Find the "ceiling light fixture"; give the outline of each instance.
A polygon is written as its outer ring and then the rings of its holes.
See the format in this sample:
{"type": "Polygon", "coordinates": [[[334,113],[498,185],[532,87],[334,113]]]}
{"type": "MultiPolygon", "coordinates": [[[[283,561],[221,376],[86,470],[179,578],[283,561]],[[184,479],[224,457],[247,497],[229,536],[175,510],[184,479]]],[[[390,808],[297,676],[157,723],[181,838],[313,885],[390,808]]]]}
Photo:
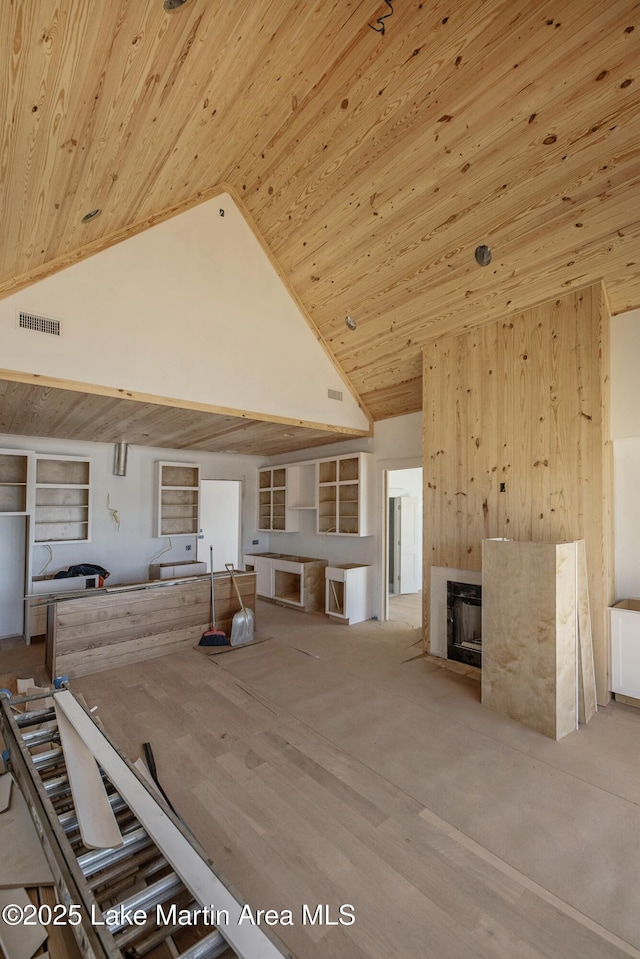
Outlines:
{"type": "Polygon", "coordinates": [[[100,208],[95,208],[83,216],[81,220],[82,223],[87,223],[94,219],[100,215],[102,211],[100,208]]]}
{"type": "Polygon", "coordinates": [[[487,266],[491,263],[492,255],[490,248],[486,245],[482,244],[477,247],[475,251],[475,258],[477,263],[481,266],[487,266]]]}
{"type": "Polygon", "coordinates": [[[345,323],[348,328],[353,331],[357,329],[357,323],[354,317],[348,315],[345,319],[345,323]]]}

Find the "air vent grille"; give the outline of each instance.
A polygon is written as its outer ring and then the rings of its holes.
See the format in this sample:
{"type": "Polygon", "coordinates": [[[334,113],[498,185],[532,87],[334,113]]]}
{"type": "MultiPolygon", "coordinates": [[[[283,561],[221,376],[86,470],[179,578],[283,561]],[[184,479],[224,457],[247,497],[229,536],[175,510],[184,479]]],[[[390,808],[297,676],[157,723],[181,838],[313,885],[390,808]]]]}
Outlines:
{"type": "Polygon", "coordinates": [[[22,311],[18,313],[18,326],[23,329],[56,336],[61,336],[61,321],[44,316],[22,311]]]}
{"type": "Polygon", "coordinates": [[[333,389],[328,389],[328,398],[336,400],[343,401],[343,395],[342,391],[340,391],[333,389]]]}

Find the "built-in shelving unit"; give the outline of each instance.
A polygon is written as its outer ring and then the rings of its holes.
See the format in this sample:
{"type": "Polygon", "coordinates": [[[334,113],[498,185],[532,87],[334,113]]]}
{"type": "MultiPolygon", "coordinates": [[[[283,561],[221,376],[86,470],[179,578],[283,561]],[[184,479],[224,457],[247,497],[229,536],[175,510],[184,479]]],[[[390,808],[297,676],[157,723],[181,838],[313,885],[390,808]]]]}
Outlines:
{"type": "Polygon", "coordinates": [[[89,542],[91,529],[91,493],[90,480],[91,460],[79,457],[36,454],[35,481],[34,542],[38,544],[49,544],[67,542],[89,542]]]}
{"type": "Polygon", "coordinates": [[[0,513],[4,515],[23,515],[28,512],[29,490],[29,472],[30,456],[28,452],[8,450],[0,450],[0,513]]]}
{"type": "Polygon", "coordinates": [[[258,530],[263,531],[297,531],[298,527],[296,514],[291,512],[287,505],[287,467],[282,467],[259,469],[259,481],[258,530]]]}
{"type": "Polygon", "coordinates": [[[358,453],[318,461],[318,497],[317,532],[322,534],[337,535],[364,536],[369,535],[369,520],[370,498],[369,494],[371,454],[358,453]]]}
{"type": "Polygon", "coordinates": [[[159,461],[157,465],[158,475],[158,488],[157,537],[195,535],[199,532],[199,464],[159,461]]]}

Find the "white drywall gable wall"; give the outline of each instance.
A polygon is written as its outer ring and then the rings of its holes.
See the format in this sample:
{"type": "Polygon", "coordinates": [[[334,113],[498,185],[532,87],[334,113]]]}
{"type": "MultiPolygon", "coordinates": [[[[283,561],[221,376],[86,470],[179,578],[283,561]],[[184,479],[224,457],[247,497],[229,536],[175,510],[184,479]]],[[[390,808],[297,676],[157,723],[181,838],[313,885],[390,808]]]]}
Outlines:
{"type": "Polygon", "coordinates": [[[640,378],[638,374],[638,358],[640,354],[640,310],[634,310],[611,317],[610,362],[611,385],[610,390],[611,422],[610,420],[611,437],[614,441],[619,439],[640,436],[640,378]]]}
{"type": "Polygon", "coordinates": [[[304,318],[231,196],[223,194],[0,301],[0,322],[3,368],[136,392],[317,423],[368,430],[370,424],[304,318]],[[62,320],[62,337],[24,331],[16,327],[18,309],[62,320]],[[343,393],[343,401],[328,398],[328,389],[343,393]]]}

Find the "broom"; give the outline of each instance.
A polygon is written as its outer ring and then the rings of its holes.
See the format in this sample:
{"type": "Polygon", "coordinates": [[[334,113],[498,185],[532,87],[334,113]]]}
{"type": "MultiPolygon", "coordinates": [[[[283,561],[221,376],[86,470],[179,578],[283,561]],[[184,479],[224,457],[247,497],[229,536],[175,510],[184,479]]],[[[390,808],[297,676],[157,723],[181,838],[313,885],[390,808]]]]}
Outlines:
{"type": "Polygon", "coordinates": [[[211,616],[212,622],[211,629],[206,630],[201,637],[199,644],[201,646],[223,646],[228,645],[225,633],[215,628],[215,613],[214,580],[213,547],[210,545],[211,590],[211,616]]]}

